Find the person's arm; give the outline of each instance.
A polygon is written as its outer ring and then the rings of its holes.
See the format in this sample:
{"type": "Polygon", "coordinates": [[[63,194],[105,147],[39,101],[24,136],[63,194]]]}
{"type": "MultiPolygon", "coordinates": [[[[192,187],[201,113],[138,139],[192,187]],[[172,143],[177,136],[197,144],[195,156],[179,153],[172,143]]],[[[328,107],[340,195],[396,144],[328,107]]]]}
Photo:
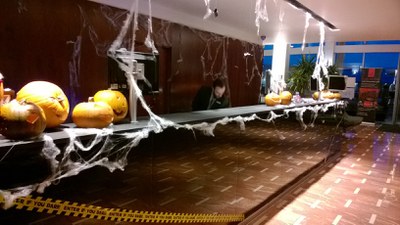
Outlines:
{"type": "Polygon", "coordinates": [[[230,107],[229,97],[228,99],[228,97],[224,97],[224,99],[221,105],[221,108],[225,108],[230,107]]]}
{"type": "Polygon", "coordinates": [[[192,102],[192,111],[202,110],[206,110],[208,105],[209,97],[210,97],[208,87],[202,86],[198,91],[192,102]]]}
{"type": "Polygon", "coordinates": [[[199,101],[200,97],[199,95],[199,91],[198,91],[195,96],[192,102],[192,111],[196,111],[199,110],[199,101]]]}

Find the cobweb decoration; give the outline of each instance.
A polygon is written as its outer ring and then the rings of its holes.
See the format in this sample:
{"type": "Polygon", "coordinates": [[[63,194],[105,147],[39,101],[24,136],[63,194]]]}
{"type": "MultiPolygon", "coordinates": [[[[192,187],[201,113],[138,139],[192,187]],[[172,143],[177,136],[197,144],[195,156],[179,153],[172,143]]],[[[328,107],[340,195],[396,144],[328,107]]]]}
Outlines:
{"type": "Polygon", "coordinates": [[[306,12],[305,15],[305,24],[303,36],[302,47],[302,51],[304,51],[306,40],[306,36],[309,25],[309,21],[312,17],[310,13],[306,12]]]}
{"type": "Polygon", "coordinates": [[[341,102],[334,102],[328,103],[324,105],[306,106],[289,109],[284,110],[284,114],[289,117],[289,113],[292,112],[296,113],[296,118],[300,123],[300,124],[305,131],[308,127],[314,127],[314,124],[319,112],[327,112],[327,111],[330,107],[334,107],[336,108],[344,105],[344,102],[340,101],[341,102]],[[307,111],[311,111],[312,115],[312,119],[308,125],[304,122],[304,113],[307,111]]]}
{"type": "MultiPolygon", "coordinates": [[[[279,13],[279,21],[282,23],[284,19],[285,13],[285,11],[283,7],[285,6],[281,3],[283,2],[280,2],[279,13]]],[[[275,4],[276,6],[276,1],[275,4]]]]}
{"type": "Polygon", "coordinates": [[[283,75],[278,76],[274,76],[274,71],[271,71],[272,76],[271,81],[271,90],[278,94],[282,91],[287,87],[287,85],[283,77],[283,75]]]}
{"type": "Polygon", "coordinates": [[[27,11],[26,4],[25,6],[24,0],[18,0],[18,13],[21,14],[25,11],[27,11]]]}
{"type": "Polygon", "coordinates": [[[259,36],[260,26],[260,20],[267,22],[269,21],[267,7],[267,0],[258,0],[256,1],[255,12],[256,15],[255,24],[257,28],[257,33],[259,36]]]}
{"type": "MultiPolygon", "coordinates": [[[[203,79],[206,79],[206,77],[211,76],[217,76],[222,73],[222,69],[224,65],[222,65],[220,71],[216,72],[214,68],[217,62],[219,53],[220,54],[225,55],[224,52],[225,46],[224,48],[225,43],[224,40],[225,38],[212,35],[211,37],[206,40],[206,46],[201,57],[200,58],[203,70],[203,79]],[[212,52],[211,47],[214,42],[215,42],[219,43],[215,49],[214,57],[212,57],[212,52]],[[207,62],[208,62],[211,61],[209,68],[208,70],[207,68],[207,62]],[[207,60],[206,62],[206,58],[207,56],[207,60]]],[[[224,64],[226,61],[224,57],[222,57],[222,64],[224,64]]]]}
{"type": "Polygon", "coordinates": [[[260,77],[261,80],[262,75],[260,72],[256,62],[257,62],[256,55],[256,50],[254,45],[251,46],[251,50],[249,51],[246,43],[242,42],[243,48],[244,48],[244,52],[243,56],[245,60],[246,72],[246,79],[245,83],[248,85],[250,85],[250,84],[255,77],[260,77]],[[251,59],[254,64],[252,68],[251,69],[251,75],[249,75],[249,59],[251,59]]]}
{"type": "MultiPolygon", "coordinates": [[[[179,57],[176,62],[176,69],[177,67],[175,74],[175,75],[179,75],[180,73],[180,65],[184,62],[182,54],[182,32],[183,28],[181,25],[180,29],[180,33],[179,31],[178,37],[179,47],[178,45],[179,53],[179,57]]],[[[169,81],[173,81],[172,80],[174,77],[175,76],[171,76],[169,79],[169,81]]]]}
{"type": "Polygon", "coordinates": [[[123,18],[125,16],[126,12],[116,12],[110,7],[105,5],[101,5],[100,8],[101,15],[103,16],[111,27],[112,28],[116,31],[118,31],[120,28],[120,23],[119,23],[122,17],[123,18]]]}
{"type": "Polygon", "coordinates": [[[158,54],[158,51],[155,46],[154,42],[151,37],[153,31],[152,24],[152,15],[151,4],[151,0],[148,0],[149,11],[148,24],[148,32],[145,40],[145,44],[148,48],[152,49],[152,53],[154,54],[158,54]]]}
{"type": "Polygon", "coordinates": [[[325,64],[324,54],[324,50],[325,30],[325,25],[321,22],[319,22],[320,34],[320,41],[317,56],[315,68],[312,76],[313,78],[318,80],[319,82],[319,90],[323,90],[324,88],[324,83],[322,82],[321,75],[321,71],[324,76],[325,76],[329,73],[325,64]]]}
{"type": "Polygon", "coordinates": [[[210,0],[204,0],[206,8],[206,12],[203,18],[205,20],[209,18],[212,14],[213,12],[210,7],[210,0]]]}
{"type": "Polygon", "coordinates": [[[171,22],[163,20],[161,20],[160,25],[161,26],[155,34],[154,34],[156,38],[157,42],[159,45],[168,47],[172,46],[172,41],[171,43],[169,35],[169,31],[171,24],[171,22]]]}

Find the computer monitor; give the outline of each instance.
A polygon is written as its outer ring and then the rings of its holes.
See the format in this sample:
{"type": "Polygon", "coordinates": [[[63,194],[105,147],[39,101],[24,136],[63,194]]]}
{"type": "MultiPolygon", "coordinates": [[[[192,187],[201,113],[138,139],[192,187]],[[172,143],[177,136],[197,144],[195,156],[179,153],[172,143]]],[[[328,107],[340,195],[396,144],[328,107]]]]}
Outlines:
{"type": "Polygon", "coordinates": [[[130,53],[126,51],[121,51],[116,55],[117,59],[115,59],[108,55],[108,63],[109,87],[112,89],[121,91],[127,98],[129,95],[129,89],[127,80],[124,71],[120,68],[119,63],[123,62],[119,58],[127,57],[131,57],[137,61],[138,70],[147,79],[147,83],[144,79],[138,79],[137,83],[139,87],[142,91],[143,95],[151,95],[158,92],[159,88],[159,75],[158,71],[159,63],[159,56],[151,54],[152,53],[135,52],[133,56],[134,57],[130,56],[130,53]]]}
{"type": "Polygon", "coordinates": [[[312,78],[310,80],[310,90],[313,91],[318,91],[318,85],[319,87],[318,80],[319,79],[312,78]]]}
{"type": "Polygon", "coordinates": [[[342,75],[328,75],[328,90],[333,91],[341,91],[346,90],[346,77],[342,75]]]}

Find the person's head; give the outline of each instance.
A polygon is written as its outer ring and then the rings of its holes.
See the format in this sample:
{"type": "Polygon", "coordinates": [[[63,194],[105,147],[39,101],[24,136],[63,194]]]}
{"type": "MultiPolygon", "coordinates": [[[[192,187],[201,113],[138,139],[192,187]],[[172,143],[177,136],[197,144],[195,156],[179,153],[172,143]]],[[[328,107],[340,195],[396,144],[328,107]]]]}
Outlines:
{"type": "Polygon", "coordinates": [[[213,93],[216,98],[220,98],[224,96],[226,88],[225,83],[219,78],[218,78],[213,81],[213,93]]]}

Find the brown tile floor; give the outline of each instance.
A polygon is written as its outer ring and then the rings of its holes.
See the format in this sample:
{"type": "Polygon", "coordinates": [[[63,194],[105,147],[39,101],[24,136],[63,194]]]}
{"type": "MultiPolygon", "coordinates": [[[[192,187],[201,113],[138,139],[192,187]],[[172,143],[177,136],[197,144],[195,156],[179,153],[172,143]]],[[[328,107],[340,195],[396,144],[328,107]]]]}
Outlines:
{"type": "Polygon", "coordinates": [[[343,148],[341,155],[336,163],[329,164],[329,166],[318,171],[301,185],[295,190],[277,201],[275,205],[269,207],[265,212],[260,214],[258,220],[254,220],[250,224],[312,224],[368,224],[391,225],[400,224],[400,203],[399,199],[400,187],[399,173],[400,145],[400,134],[379,131],[377,126],[358,126],[354,132],[346,132],[346,138],[342,143],[343,148]]]}
{"type": "MultiPolygon", "coordinates": [[[[102,168],[91,169],[77,176],[62,180],[60,184],[51,186],[44,192],[44,197],[107,207],[167,212],[194,213],[227,213],[231,214],[248,213],[262,204],[299,176],[314,166],[322,162],[329,152],[329,145],[334,130],[333,126],[320,125],[303,131],[299,123],[283,120],[275,127],[271,124],[259,121],[246,123],[246,131],[241,131],[236,123],[216,128],[215,137],[208,137],[198,133],[194,136],[192,132],[183,130],[177,131],[172,129],[150,137],[142,142],[140,146],[131,152],[129,163],[125,170],[111,173],[102,168]],[[276,127],[286,139],[280,139],[276,127]]],[[[72,217],[49,215],[45,213],[36,213],[11,209],[0,213],[0,224],[110,224],[110,222],[91,219],[84,219],[72,217]]]]}
{"type": "MultiPolygon", "coordinates": [[[[102,168],[90,169],[77,176],[62,180],[60,184],[49,187],[42,196],[105,207],[113,207],[137,210],[149,210],[167,212],[212,213],[250,213],[290,186],[292,181],[304,176],[311,169],[322,163],[329,152],[341,152],[340,161],[329,164],[332,168],[327,168],[317,176],[293,194],[280,198],[279,208],[272,207],[257,220],[257,224],[291,224],[301,221],[297,224],[331,224],[339,214],[341,218],[339,225],[356,217],[355,224],[365,217],[357,217],[358,210],[351,211],[361,200],[363,192],[381,193],[382,197],[374,200],[362,200],[366,202],[373,201],[377,204],[381,198],[380,209],[384,209],[389,203],[398,211],[395,199],[399,181],[395,179],[399,155],[400,137],[395,134],[378,131],[375,127],[361,126],[343,136],[333,136],[335,129],[331,126],[321,124],[303,131],[297,122],[281,121],[276,127],[286,139],[281,140],[273,125],[257,121],[246,123],[246,130],[242,132],[235,123],[216,128],[215,137],[207,137],[186,131],[169,130],[161,134],[151,136],[131,152],[128,167],[123,171],[109,172],[102,168]],[[380,190],[368,189],[363,186],[374,183],[383,185],[380,190]],[[317,187],[312,196],[305,197],[298,202],[292,198],[305,195],[317,187]],[[338,189],[345,184],[355,185],[352,190],[338,189]],[[387,183],[386,171],[393,171],[393,178],[387,183]],[[325,220],[313,220],[319,215],[324,215],[325,220]],[[346,210],[347,214],[340,211],[336,203],[346,210]],[[335,192],[340,196],[328,201],[335,192]],[[286,204],[290,202],[304,205],[299,206],[286,204]],[[336,170],[339,175],[329,177],[336,170]],[[331,193],[326,196],[320,196],[325,192],[331,193]],[[367,166],[361,166],[365,160],[367,166]],[[357,188],[358,194],[352,194],[357,188]],[[317,214],[312,215],[312,208],[317,214]],[[328,185],[324,190],[323,185],[328,185]]],[[[0,209],[0,224],[133,224],[47,214],[11,209],[6,211],[0,209]]],[[[376,224],[396,224],[394,223],[378,223],[383,216],[376,212],[376,224]]],[[[365,199],[374,194],[369,194],[365,199]]]]}

